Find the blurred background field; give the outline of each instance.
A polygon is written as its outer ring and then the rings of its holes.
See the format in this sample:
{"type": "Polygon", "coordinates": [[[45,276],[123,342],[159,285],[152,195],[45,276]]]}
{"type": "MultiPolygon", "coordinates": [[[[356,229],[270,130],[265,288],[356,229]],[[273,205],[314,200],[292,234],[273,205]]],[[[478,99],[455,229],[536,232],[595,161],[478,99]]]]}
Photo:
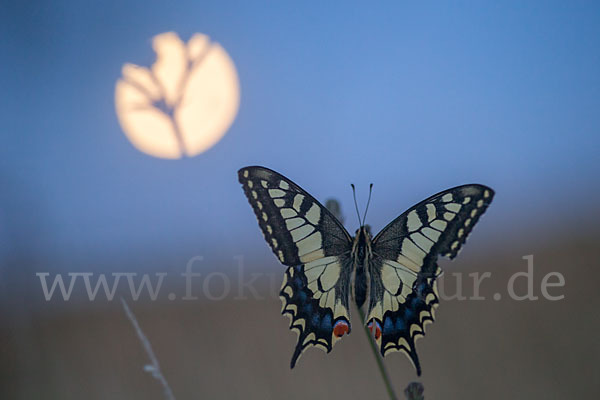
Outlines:
{"type": "MultiPolygon", "coordinates": [[[[350,183],[356,184],[361,209],[366,200],[368,183],[375,183],[368,221],[376,232],[411,205],[441,190],[474,181],[494,187],[497,195],[456,261],[442,260],[446,293],[455,293],[454,273],[462,274],[464,295],[472,296],[471,272],[493,274],[480,285],[484,300],[442,300],[436,321],[418,343],[426,399],[557,399],[598,397],[599,327],[599,210],[600,6],[592,2],[488,2],[427,5],[386,3],[369,6],[357,3],[306,4],[254,2],[96,2],[34,2],[3,4],[0,20],[2,60],[0,115],[3,124],[0,158],[0,399],[162,399],[162,388],[142,367],[149,362],[117,298],[125,296],[152,344],[177,398],[384,398],[385,392],[355,314],[352,334],[327,355],[315,349],[304,354],[295,370],[288,370],[296,335],[288,330],[276,295],[284,272],[266,246],[237,181],[236,170],[244,165],[265,165],[288,176],[320,200],[335,196],[341,203],[349,232],[356,230],[350,183]],[[154,61],[152,37],[173,30],[185,41],[200,31],[224,48],[235,65],[241,91],[238,114],[223,139],[201,154],[172,161],[139,152],[123,133],[115,112],[115,86],[125,62],[149,67],[154,61]],[[114,300],[88,300],[83,285],[77,284],[70,299],[45,301],[38,273],[48,273],[50,283],[57,274],[167,273],[156,302],[143,295],[133,302],[123,281],[114,300]],[[551,295],[565,295],[563,300],[514,301],[507,294],[507,282],[514,273],[527,271],[526,255],[534,256],[534,294],[541,297],[540,284],[546,273],[560,272],[566,285],[550,289],[551,295]],[[204,259],[195,263],[194,300],[183,301],[185,264],[198,255],[204,259]],[[246,289],[239,300],[240,257],[245,281],[257,273],[256,296],[246,289]],[[215,273],[223,273],[232,284],[224,299],[210,300],[224,289],[215,273]],[[201,285],[211,273],[214,278],[208,297],[201,285]]],[[[417,376],[405,356],[394,353],[385,360],[398,393],[417,376]]],[[[526,292],[525,280],[518,279],[516,293],[526,292]]]]}
{"type": "MultiPolygon", "coordinates": [[[[456,293],[456,280],[449,277],[451,272],[462,272],[464,295],[473,296],[467,273],[491,271],[493,276],[482,283],[480,293],[484,301],[443,300],[434,324],[428,326],[427,335],[417,343],[424,373],[418,380],[408,359],[396,352],[385,359],[397,392],[401,391],[411,380],[424,382],[426,399],[476,399],[537,398],[542,399],[593,398],[600,390],[596,377],[600,349],[596,342],[599,324],[597,307],[600,297],[597,290],[598,270],[594,262],[598,256],[596,231],[587,230],[588,235],[553,238],[550,234],[536,240],[501,240],[502,247],[465,251],[458,262],[445,263],[444,289],[448,295],[456,293]],[[513,273],[526,270],[526,262],[520,258],[526,252],[534,253],[535,295],[540,296],[539,283],[547,272],[560,271],[565,275],[566,287],[549,289],[552,295],[564,294],[565,300],[550,302],[542,299],[537,301],[492,300],[494,293],[506,294],[506,284],[513,273]]],[[[385,392],[355,312],[353,333],[327,354],[315,349],[307,352],[293,371],[288,368],[296,336],[287,329],[287,319],[279,315],[280,305],[273,292],[258,284],[259,293],[264,299],[235,300],[233,295],[221,301],[130,302],[161,363],[163,371],[178,398],[352,398],[385,398],[385,392]]],[[[33,310],[21,308],[13,300],[3,312],[2,343],[3,398],[94,399],[164,399],[160,385],[141,369],[149,361],[118,301],[95,304],[64,307],[62,300],[40,305],[33,310]]],[[[524,282],[517,281],[515,290],[519,295],[527,292],[524,282]]],[[[3,293],[19,298],[19,291],[13,289],[3,293]]]]}

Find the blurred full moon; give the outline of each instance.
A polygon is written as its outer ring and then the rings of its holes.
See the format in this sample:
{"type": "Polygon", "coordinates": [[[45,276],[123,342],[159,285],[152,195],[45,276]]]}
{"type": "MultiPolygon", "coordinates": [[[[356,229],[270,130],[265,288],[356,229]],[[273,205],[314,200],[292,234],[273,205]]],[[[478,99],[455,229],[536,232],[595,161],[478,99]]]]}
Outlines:
{"type": "Polygon", "coordinates": [[[239,83],[235,67],[227,52],[219,45],[211,42],[207,35],[195,34],[186,44],[173,32],[159,34],[153,38],[153,48],[157,55],[155,63],[149,68],[128,64],[123,65],[122,78],[116,83],[115,96],[116,112],[123,131],[134,146],[141,151],[156,157],[174,159],[186,156],[194,156],[212,147],[223,137],[231,125],[238,111],[240,95],[239,83]]]}

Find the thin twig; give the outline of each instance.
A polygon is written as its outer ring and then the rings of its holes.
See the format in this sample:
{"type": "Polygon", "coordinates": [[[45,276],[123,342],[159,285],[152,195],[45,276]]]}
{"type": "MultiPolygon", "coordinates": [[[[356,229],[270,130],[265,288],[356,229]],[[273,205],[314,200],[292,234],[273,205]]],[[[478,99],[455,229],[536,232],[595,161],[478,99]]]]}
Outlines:
{"type": "Polygon", "coordinates": [[[144,366],[144,370],[151,373],[154,378],[162,385],[164,394],[167,400],[176,400],[169,385],[161,371],[158,361],[153,351],[149,341],[141,329],[135,316],[128,306],[125,300],[122,297],[121,300],[125,313],[132,324],[151,362],[151,364],[144,366]]]}
{"type": "MultiPolygon", "coordinates": [[[[397,397],[395,393],[385,366],[382,358],[378,351],[378,347],[373,337],[366,324],[362,324],[368,341],[369,341],[370,347],[375,358],[381,375],[384,381],[387,392],[390,400],[397,400],[397,397]]],[[[361,321],[365,321],[365,317],[363,309],[358,307],[358,311],[361,321]]],[[[373,323],[373,328],[375,331],[376,328],[373,323]]]]}

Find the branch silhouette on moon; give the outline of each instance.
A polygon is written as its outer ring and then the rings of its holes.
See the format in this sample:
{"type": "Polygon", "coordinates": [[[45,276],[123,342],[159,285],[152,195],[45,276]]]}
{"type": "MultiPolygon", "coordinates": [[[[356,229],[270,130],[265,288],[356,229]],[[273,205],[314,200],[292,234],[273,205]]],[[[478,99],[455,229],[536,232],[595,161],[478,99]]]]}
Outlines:
{"type": "Polygon", "coordinates": [[[218,142],[233,122],[239,106],[239,84],[234,64],[221,46],[211,42],[207,36],[196,33],[186,44],[173,32],[156,35],[153,40],[153,47],[157,55],[156,62],[149,68],[128,64],[123,65],[123,78],[118,80],[115,91],[115,104],[121,126],[132,144],[140,150],[154,156],[164,158],[180,158],[184,156],[194,156],[208,149],[218,142]]]}

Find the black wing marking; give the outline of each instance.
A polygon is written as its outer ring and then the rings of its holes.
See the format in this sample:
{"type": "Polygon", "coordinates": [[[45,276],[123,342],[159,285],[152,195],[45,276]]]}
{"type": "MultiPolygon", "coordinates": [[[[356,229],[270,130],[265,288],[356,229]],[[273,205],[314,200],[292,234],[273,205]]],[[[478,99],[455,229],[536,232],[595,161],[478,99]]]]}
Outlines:
{"type": "Polygon", "coordinates": [[[350,236],[338,220],[316,200],[292,181],[273,171],[262,167],[245,167],[238,171],[239,180],[250,203],[258,219],[259,225],[269,245],[282,264],[289,266],[286,272],[280,294],[283,304],[282,313],[291,317],[290,329],[297,331],[299,335],[297,345],[291,363],[292,369],[301,355],[309,346],[315,346],[329,352],[337,341],[351,330],[348,305],[351,267],[349,255],[352,245],[350,236]]]}
{"type": "Polygon", "coordinates": [[[351,238],[345,229],[326,208],[292,181],[273,171],[263,167],[246,167],[238,170],[238,178],[249,201],[256,215],[261,229],[267,242],[282,264],[289,266],[294,266],[313,261],[328,256],[337,256],[351,251],[351,238]]]}
{"type": "Polygon", "coordinates": [[[369,310],[367,321],[375,321],[380,334],[378,339],[382,356],[389,351],[403,351],[408,355],[420,375],[421,371],[415,345],[416,338],[424,335],[426,323],[434,320],[434,310],[438,303],[436,279],[440,272],[437,262],[438,255],[448,256],[451,260],[457,255],[473,227],[490,203],[494,195],[494,190],[482,185],[465,185],[441,192],[423,201],[406,211],[387,226],[373,239],[373,259],[370,265],[370,289],[369,310]]]}
{"type": "Polygon", "coordinates": [[[290,316],[290,328],[298,333],[298,341],[290,365],[292,369],[301,355],[310,346],[315,346],[329,353],[334,345],[344,334],[349,333],[351,329],[348,304],[350,283],[350,258],[331,256],[302,265],[290,267],[286,271],[280,295],[283,305],[282,314],[290,316]]]}

